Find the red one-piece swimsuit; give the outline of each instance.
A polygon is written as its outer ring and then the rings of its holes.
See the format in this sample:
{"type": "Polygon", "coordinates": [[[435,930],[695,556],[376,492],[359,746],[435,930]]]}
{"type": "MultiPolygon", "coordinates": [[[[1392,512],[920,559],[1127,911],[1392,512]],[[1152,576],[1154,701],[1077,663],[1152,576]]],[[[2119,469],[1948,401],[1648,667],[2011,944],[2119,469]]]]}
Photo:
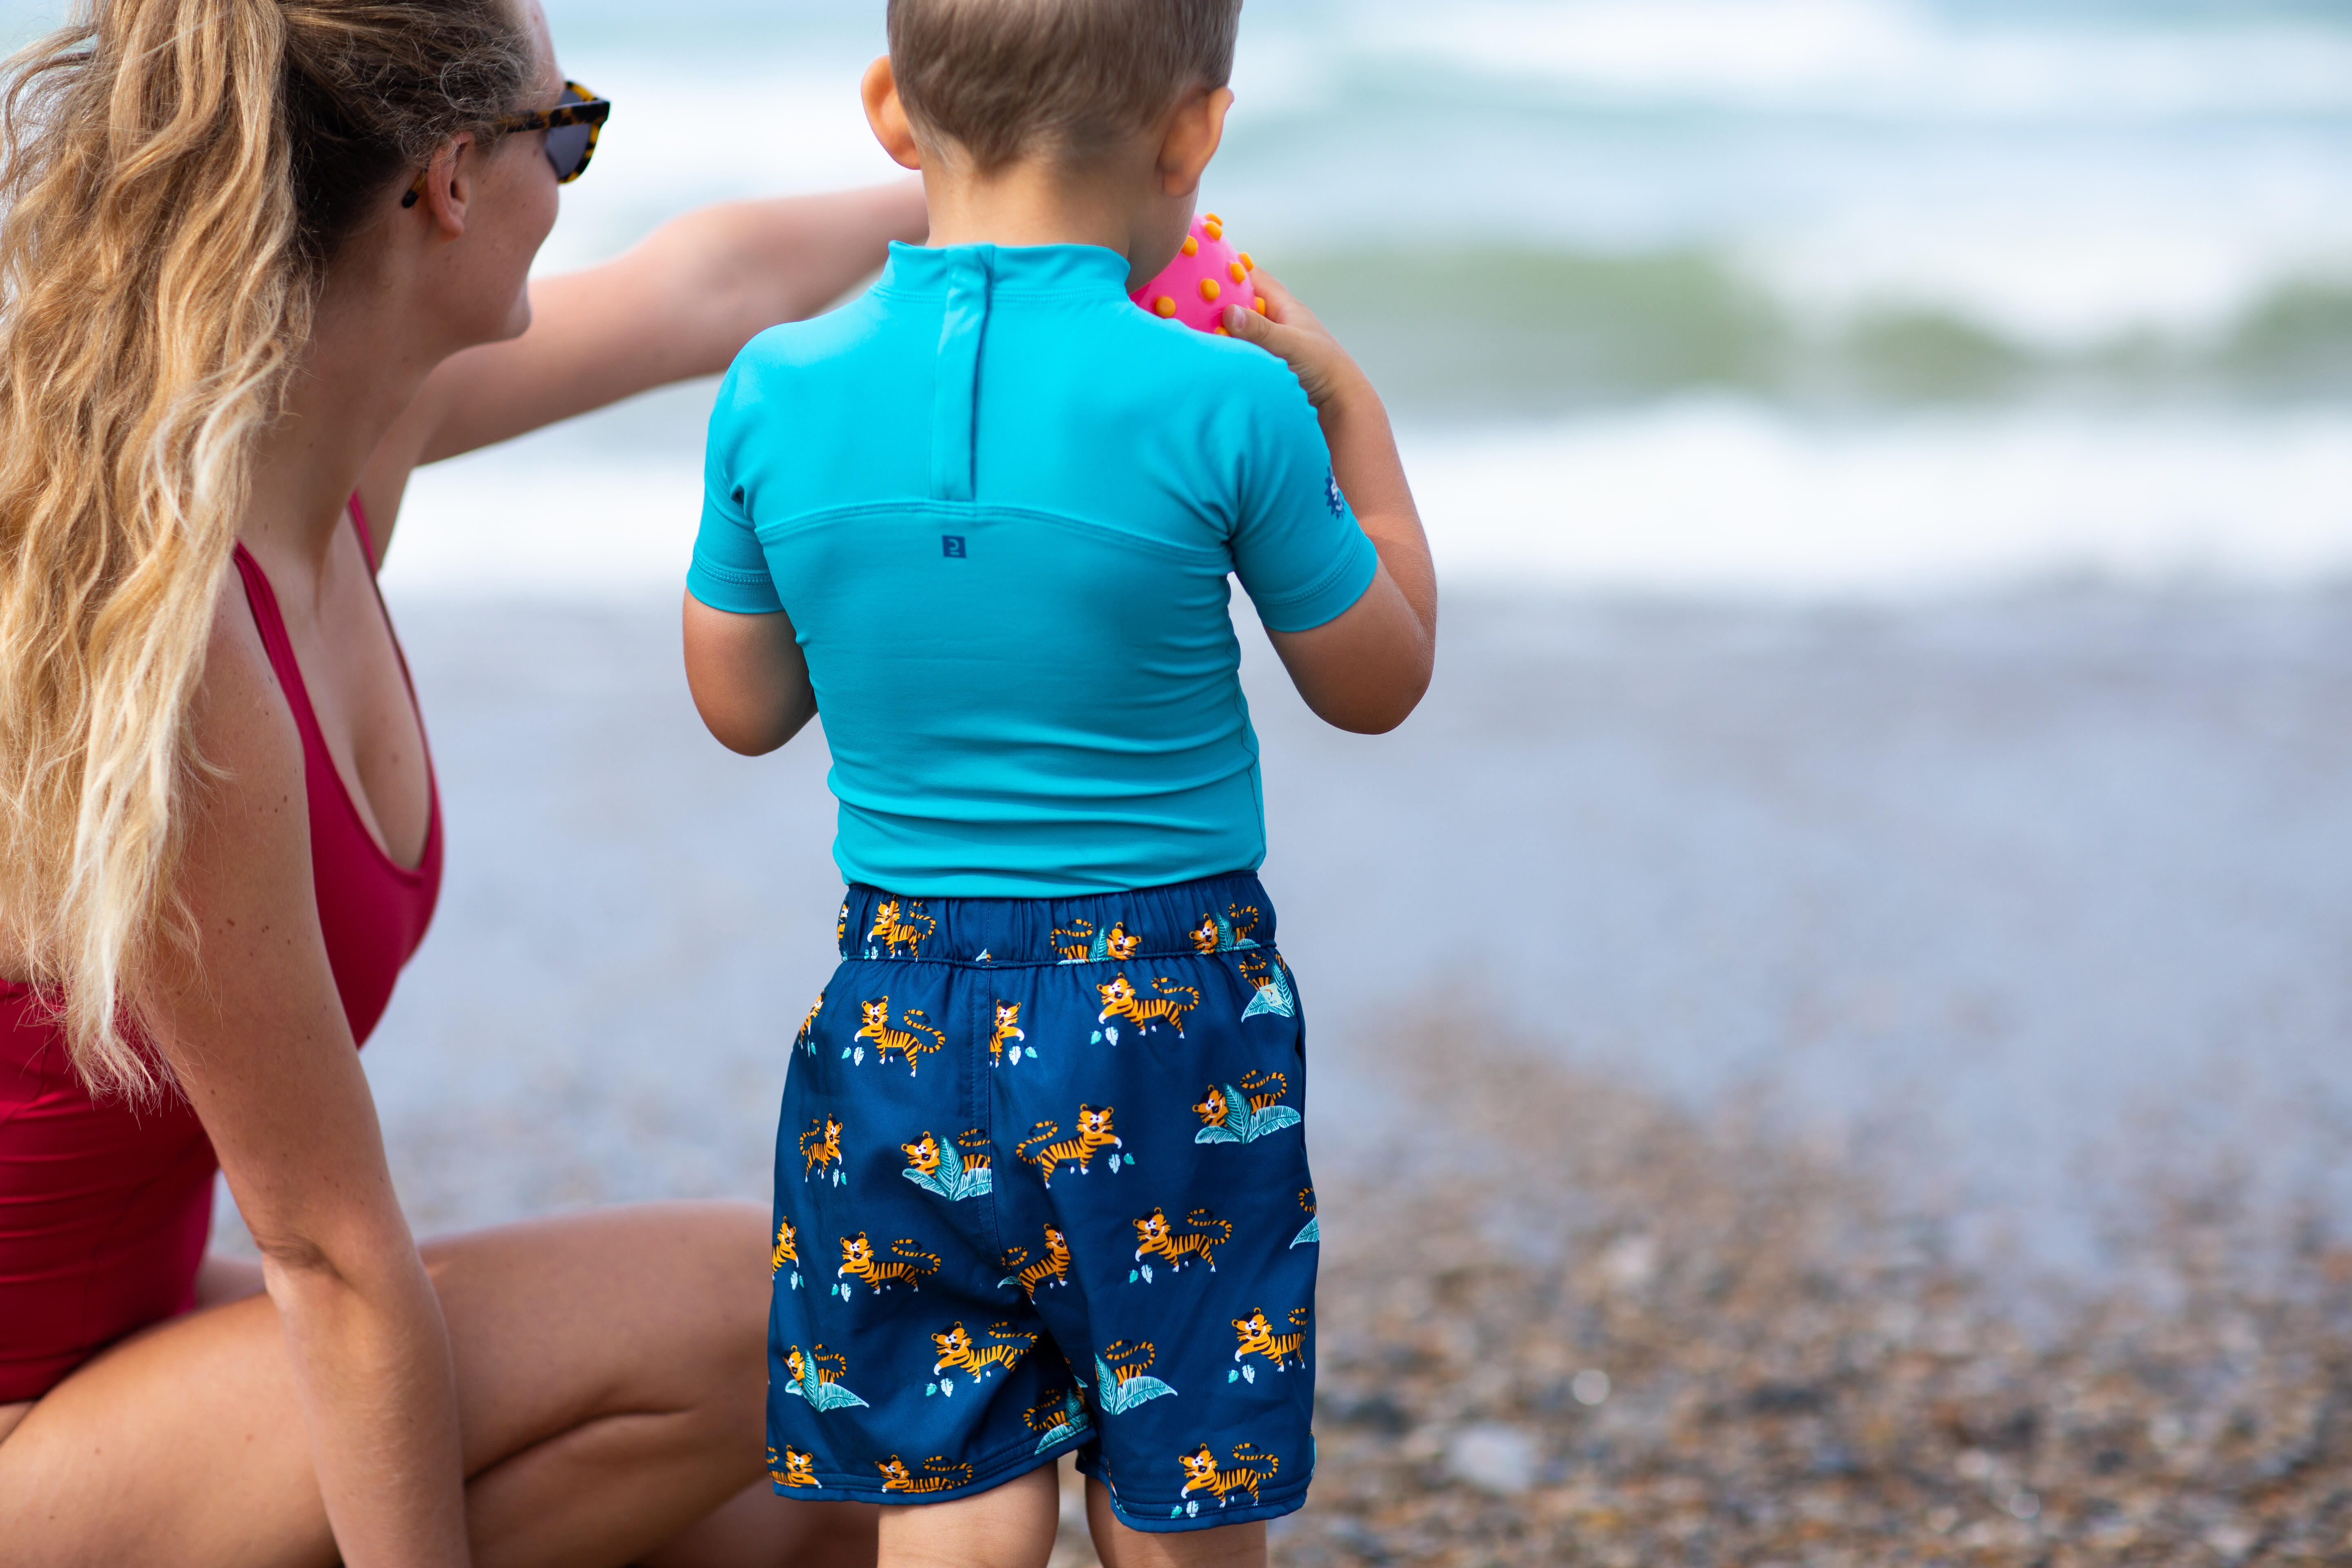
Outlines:
{"type": "MultiPolygon", "coordinates": [[[[195,1115],[178,1096],[142,1109],[91,1096],[72,1067],[55,1015],[24,987],[0,982],[0,1405],[37,1398],[112,1342],[189,1309],[210,1226],[215,1154],[195,1115]]],[[[269,582],[241,544],[235,553],[252,613],[302,738],[316,898],[327,951],[353,1037],[363,1044],[382,1016],[400,972],[422,941],[438,896],[443,852],[437,787],[434,787],[425,850],[414,871],[394,862],[369,834],[329,754],[269,582]]],[[[351,517],[369,562],[376,558],[363,512],[355,496],[351,517]]]]}

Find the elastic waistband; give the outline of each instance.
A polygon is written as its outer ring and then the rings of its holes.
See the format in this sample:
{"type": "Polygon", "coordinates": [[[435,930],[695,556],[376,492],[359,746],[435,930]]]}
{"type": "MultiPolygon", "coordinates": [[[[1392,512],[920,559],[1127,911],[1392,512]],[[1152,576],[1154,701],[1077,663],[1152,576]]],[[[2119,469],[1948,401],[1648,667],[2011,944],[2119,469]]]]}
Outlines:
{"type": "Polygon", "coordinates": [[[1242,873],[1153,889],[1060,899],[919,899],[858,884],[849,888],[842,910],[838,942],[843,960],[913,960],[992,967],[1126,962],[1275,947],[1275,910],[1256,875],[1242,873]]]}

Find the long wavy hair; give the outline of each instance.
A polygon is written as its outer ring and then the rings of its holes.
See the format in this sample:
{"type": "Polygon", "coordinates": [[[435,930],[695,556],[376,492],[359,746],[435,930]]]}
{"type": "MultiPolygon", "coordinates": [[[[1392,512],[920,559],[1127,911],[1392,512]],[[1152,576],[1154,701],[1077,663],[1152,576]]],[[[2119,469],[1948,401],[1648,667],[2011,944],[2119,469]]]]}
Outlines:
{"type": "Polygon", "coordinates": [[[303,355],[324,270],[394,181],[410,177],[461,132],[485,137],[525,100],[536,72],[532,42],[510,0],[79,0],[66,27],[9,59],[0,79],[0,936],[20,954],[35,988],[63,1018],[71,1060],[91,1088],[142,1096],[162,1087],[164,1068],[139,1043],[145,978],[163,942],[191,939],[176,888],[190,791],[208,771],[190,742],[189,712],[249,485],[255,438],[280,415],[289,374],[303,355]]]}

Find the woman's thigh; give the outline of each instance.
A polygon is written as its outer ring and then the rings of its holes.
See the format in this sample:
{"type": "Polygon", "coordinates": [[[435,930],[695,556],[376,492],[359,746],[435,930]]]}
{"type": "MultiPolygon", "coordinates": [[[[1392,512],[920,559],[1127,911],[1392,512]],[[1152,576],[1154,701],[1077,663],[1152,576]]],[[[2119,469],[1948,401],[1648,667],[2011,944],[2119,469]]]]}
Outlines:
{"type": "MultiPolygon", "coordinates": [[[[671,1205],[592,1213],[478,1233],[424,1247],[453,1342],[477,1560],[488,1568],[625,1563],[662,1544],[760,1476],[768,1259],[764,1215],[744,1205],[671,1205]]],[[[193,1568],[324,1568],[335,1555],[310,1466],[308,1437],[274,1308],[266,1297],[243,1300],[165,1324],[106,1353],[50,1392],[0,1447],[0,1564],[175,1563],[193,1568]]]]}

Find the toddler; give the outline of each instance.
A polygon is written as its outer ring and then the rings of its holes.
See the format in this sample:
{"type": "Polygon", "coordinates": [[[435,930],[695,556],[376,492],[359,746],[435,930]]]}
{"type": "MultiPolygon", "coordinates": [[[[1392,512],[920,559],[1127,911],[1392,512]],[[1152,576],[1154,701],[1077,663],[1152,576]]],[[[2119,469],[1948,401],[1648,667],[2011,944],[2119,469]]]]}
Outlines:
{"type": "Polygon", "coordinates": [[[875,288],[842,310],[755,339],[726,378],[709,431],[706,506],[686,601],[688,673],[709,728],[737,751],[770,752],[822,713],[839,805],[840,967],[797,1034],[779,1134],[769,1432],[776,1487],[796,1497],[883,1503],[883,1562],[1041,1567],[1057,1523],[1054,1461],[1076,1452],[1097,1547],[1110,1565],[1263,1562],[1265,1521],[1301,1507],[1310,1478],[1318,1224],[1304,1143],[1304,1016],[1257,868],[1265,852],[1256,744],[1241,689],[1227,577],[1237,575],[1300,693],[1330,723],[1370,733],[1401,724],[1429,681],[1435,625],[1434,574],[1383,410],[1369,382],[1310,313],[1261,272],[1266,311],[1232,310],[1218,338],[1142,311],[1128,297],[1177,254],[1224,122],[1240,0],[891,0],[888,54],[864,81],[867,114],[885,148],[925,179],[930,242],[897,247],[875,288]]]}

